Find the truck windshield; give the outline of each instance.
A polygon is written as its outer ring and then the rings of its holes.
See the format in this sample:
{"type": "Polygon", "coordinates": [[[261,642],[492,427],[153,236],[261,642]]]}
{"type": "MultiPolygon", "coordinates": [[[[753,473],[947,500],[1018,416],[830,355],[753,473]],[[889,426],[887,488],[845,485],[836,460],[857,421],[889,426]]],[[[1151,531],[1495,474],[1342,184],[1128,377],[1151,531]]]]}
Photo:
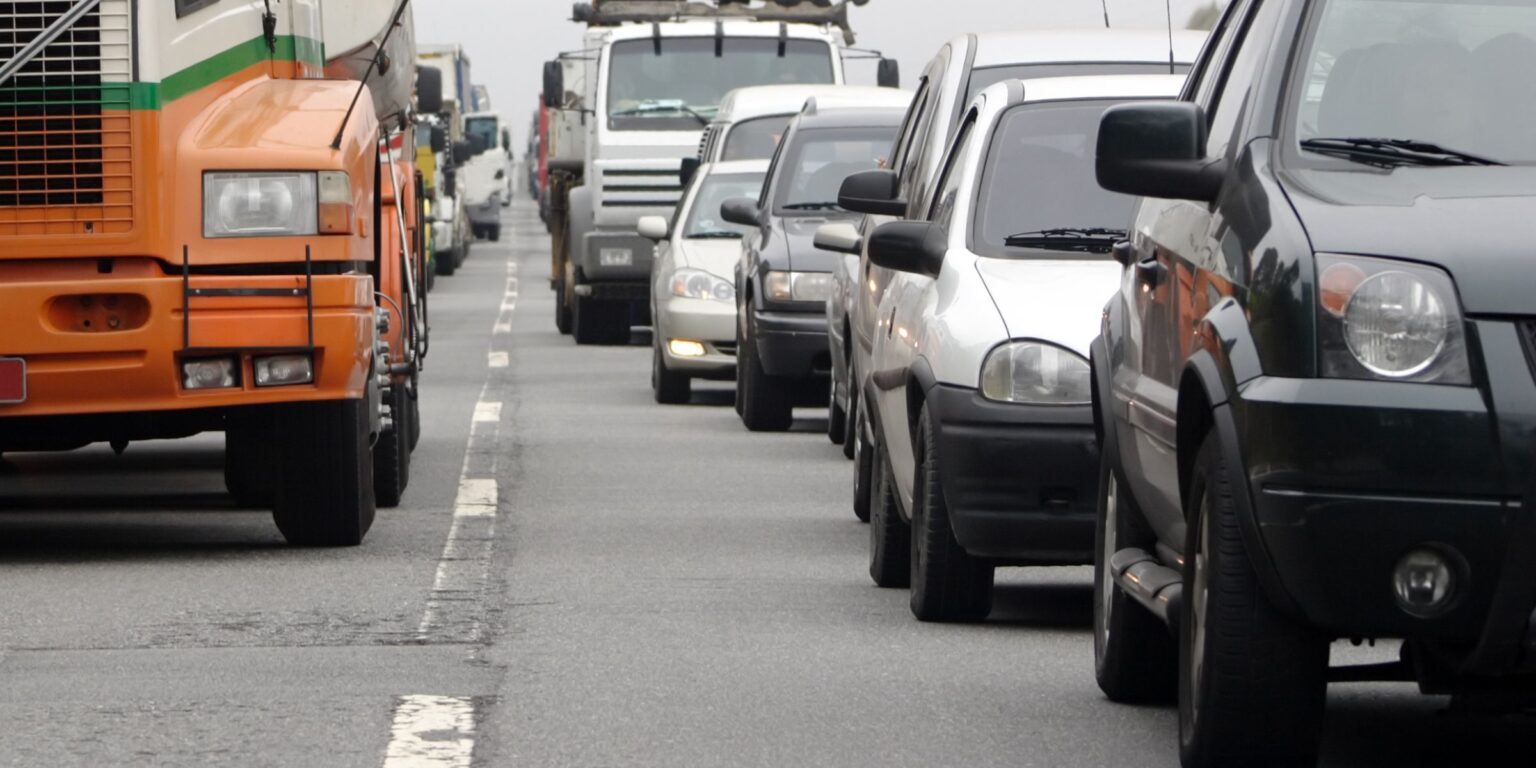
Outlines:
{"type": "Polygon", "coordinates": [[[1312,35],[1293,81],[1292,144],[1305,162],[1329,163],[1352,162],[1386,167],[1505,164],[1536,164],[1536,88],[1528,73],[1536,72],[1536,3],[1531,0],[1328,0],[1318,4],[1312,35]]]}
{"type": "Polygon", "coordinates": [[[493,117],[472,117],[465,120],[465,131],[469,137],[479,137],[483,142],[481,146],[488,150],[496,148],[499,143],[497,119],[493,117]]]}
{"type": "Polygon", "coordinates": [[[811,40],[788,40],[781,43],[778,38],[705,38],[649,38],[616,42],[611,49],[607,100],[608,124],[611,130],[698,130],[716,113],[720,101],[728,91],[742,87],[777,84],[831,84],[834,80],[832,51],[826,42],[811,40]]]}
{"type": "Polygon", "coordinates": [[[724,221],[721,215],[722,203],[734,198],[759,198],[764,180],[764,173],[747,173],[743,174],[712,174],[704,179],[688,213],[683,234],[685,238],[706,238],[737,239],[743,237],[750,228],[724,221]]]}
{"type": "Polygon", "coordinates": [[[727,136],[721,160],[725,161],[744,160],[766,160],[772,157],[784,135],[789,121],[794,115],[779,115],[742,121],[731,128],[727,136]]]}
{"type": "Polygon", "coordinates": [[[1131,219],[1133,198],[1101,189],[1095,177],[1096,140],[1101,115],[1112,104],[1103,100],[1019,105],[1001,117],[989,147],[978,189],[972,246],[979,255],[1003,258],[1093,258],[1095,253],[1107,255],[1117,235],[1131,219]]]}

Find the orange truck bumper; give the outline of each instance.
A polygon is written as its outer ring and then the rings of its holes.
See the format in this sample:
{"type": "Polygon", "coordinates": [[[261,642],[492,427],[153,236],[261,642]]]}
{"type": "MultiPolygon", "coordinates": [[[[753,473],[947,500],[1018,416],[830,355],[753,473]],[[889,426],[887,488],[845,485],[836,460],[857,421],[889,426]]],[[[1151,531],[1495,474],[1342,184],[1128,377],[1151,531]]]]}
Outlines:
{"type": "Polygon", "coordinates": [[[303,276],[198,275],[187,278],[167,276],[148,260],[139,264],[119,262],[111,274],[96,275],[93,265],[6,265],[0,277],[0,358],[21,358],[26,366],[26,401],[0,405],[0,418],[136,413],[359,398],[364,396],[374,335],[374,307],[371,277],[356,274],[303,276]],[[314,383],[257,388],[251,360],[269,350],[310,351],[312,346],[314,383]],[[239,359],[238,385],[228,388],[189,390],[183,385],[182,362],[207,356],[239,359]],[[237,289],[248,295],[196,297],[196,291],[237,289]],[[306,284],[312,285],[312,297],[302,295],[306,284]]]}

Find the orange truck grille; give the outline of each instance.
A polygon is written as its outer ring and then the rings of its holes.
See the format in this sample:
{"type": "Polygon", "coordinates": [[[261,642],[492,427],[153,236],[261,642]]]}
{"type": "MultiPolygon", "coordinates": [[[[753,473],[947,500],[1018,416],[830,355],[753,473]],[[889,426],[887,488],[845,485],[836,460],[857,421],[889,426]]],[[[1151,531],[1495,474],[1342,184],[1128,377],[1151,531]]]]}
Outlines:
{"type": "MultiPolygon", "coordinates": [[[[72,235],[130,231],[133,218],[133,110],[131,0],[104,0],[0,87],[0,235],[72,235]]],[[[8,60],[70,9],[74,0],[0,0],[0,61],[8,60]]]]}

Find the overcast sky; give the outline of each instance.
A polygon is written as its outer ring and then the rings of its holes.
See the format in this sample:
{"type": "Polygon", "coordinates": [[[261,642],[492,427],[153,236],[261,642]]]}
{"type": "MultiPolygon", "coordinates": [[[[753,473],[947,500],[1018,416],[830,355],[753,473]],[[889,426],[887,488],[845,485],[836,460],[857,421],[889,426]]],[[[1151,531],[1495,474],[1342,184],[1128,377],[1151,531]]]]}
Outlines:
{"type": "MultiPolygon", "coordinates": [[[[418,40],[424,43],[462,43],[471,60],[474,80],[489,87],[494,108],[506,117],[515,131],[517,146],[522,146],[530,116],[537,105],[542,63],[562,51],[581,47],[581,27],[569,21],[573,0],[414,0],[418,40]]],[[[870,0],[867,6],[852,9],[851,17],[861,47],[876,48],[901,62],[904,82],[910,83],[945,40],[966,32],[1017,29],[1099,26],[1104,22],[1099,0],[870,0]]],[[[1118,27],[1163,27],[1165,14],[1163,0],[1107,0],[1111,23],[1118,27]]],[[[1207,4],[1209,0],[1172,0],[1174,22],[1181,27],[1195,9],[1207,4]]],[[[873,84],[873,67],[849,68],[854,80],[873,84]]]]}

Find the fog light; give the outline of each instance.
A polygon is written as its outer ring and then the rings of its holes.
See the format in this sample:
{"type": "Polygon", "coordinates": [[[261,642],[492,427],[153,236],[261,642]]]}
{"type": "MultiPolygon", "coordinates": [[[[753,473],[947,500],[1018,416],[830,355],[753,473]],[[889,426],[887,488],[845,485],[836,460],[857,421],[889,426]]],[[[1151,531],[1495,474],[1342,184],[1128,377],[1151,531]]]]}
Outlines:
{"type": "Polygon", "coordinates": [[[307,355],[281,355],[254,359],[255,384],[259,387],[280,386],[311,383],[314,379],[312,359],[307,355]]]}
{"type": "Polygon", "coordinates": [[[703,357],[706,353],[705,346],[700,342],[688,340],[674,339],[669,342],[669,349],[674,356],[681,357],[703,357]]]}
{"type": "Polygon", "coordinates": [[[1403,557],[1396,566],[1393,578],[1395,595],[1400,608],[1411,615],[1421,618],[1429,618],[1443,613],[1451,603],[1456,591],[1455,570],[1446,556],[1439,551],[1425,548],[1412,551],[1403,557]]]}
{"type": "Polygon", "coordinates": [[[195,390],[236,387],[239,383],[238,373],[239,369],[238,360],[234,358],[208,358],[182,362],[184,389],[195,390]]]}

